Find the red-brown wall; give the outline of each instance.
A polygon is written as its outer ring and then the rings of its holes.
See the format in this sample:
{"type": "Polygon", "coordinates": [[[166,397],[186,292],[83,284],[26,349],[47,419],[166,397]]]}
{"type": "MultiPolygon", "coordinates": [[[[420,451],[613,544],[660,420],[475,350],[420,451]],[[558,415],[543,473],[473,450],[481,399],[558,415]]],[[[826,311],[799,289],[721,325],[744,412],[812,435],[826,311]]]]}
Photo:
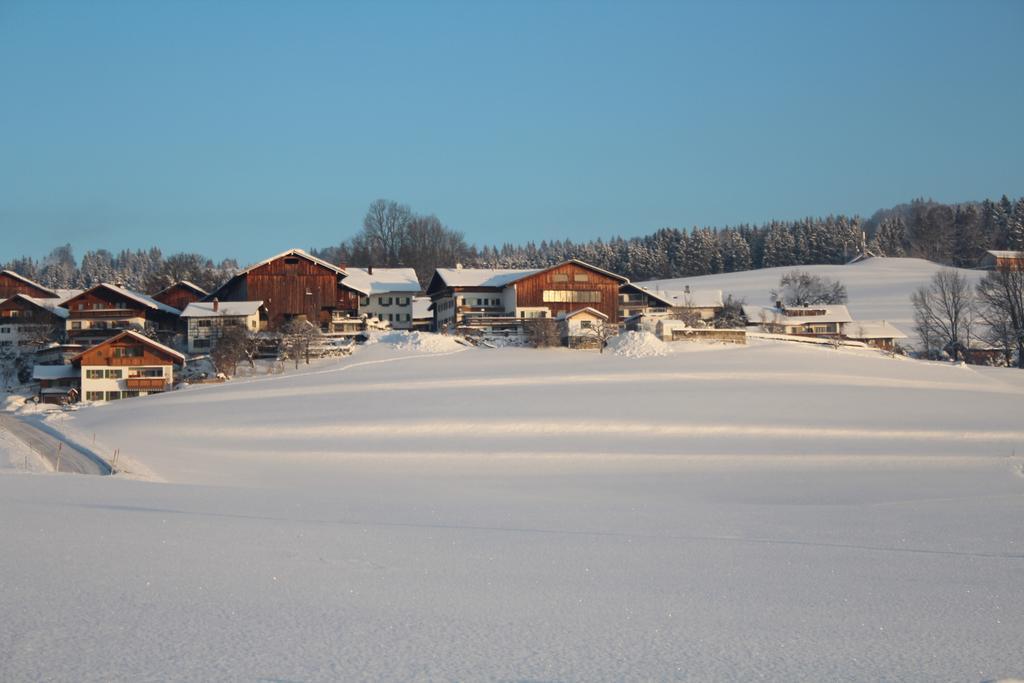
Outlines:
{"type": "Polygon", "coordinates": [[[608,316],[609,322],[616,323],[618,319],[618,294],[621,280],[609,276],[574,263],[567,263],[524,278],[515,283],[517,306],[547,306],[554,317],[561,313],[566,313],[586,307],[590,307],[600,311],[608,316]],[[544,301],[543,292],[546,290],[590,291],[599,293],[600,302],[560,302],[544,301]],[[586,275],[587,281],[581,282],[576,280],[576,275],[586,275]],[[566,281],[556,281],[561,275],[566,281]]]}

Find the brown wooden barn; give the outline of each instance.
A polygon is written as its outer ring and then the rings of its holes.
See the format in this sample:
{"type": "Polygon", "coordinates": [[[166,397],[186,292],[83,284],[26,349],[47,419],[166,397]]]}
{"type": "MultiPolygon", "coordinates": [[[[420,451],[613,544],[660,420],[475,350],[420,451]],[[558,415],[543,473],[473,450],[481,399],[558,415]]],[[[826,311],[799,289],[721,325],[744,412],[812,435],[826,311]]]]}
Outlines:
{"type": "Polygon", "coordinates": [[[184,311],[188,304],[203,300],[209,293],[191,282],[182,280],[152,295],[152,299],[165,304],[180,311],[184,311]]]}
{"type": "Polygon", "coordinates": [[[6,299],[17,294],[22,294],[30,297],[46,299],[55,299],[60,298],[59,294],[10,270],[2,270],[0,274],[0,300],[6,299]]]}
{"type": "Polygon", "coordinates": [[[216,298],[222,301],[263,301],[267,311],[269,329],[277,329],[292,319],[303,319],[329,330],[334,311],[348,311],[354,316],[358,309],[358,293],[341,285],[347,274],[343,269],[313,256],[299,249],[292,249],[254,265],[239,273],[207,297],[208,301],[216,298]]]}

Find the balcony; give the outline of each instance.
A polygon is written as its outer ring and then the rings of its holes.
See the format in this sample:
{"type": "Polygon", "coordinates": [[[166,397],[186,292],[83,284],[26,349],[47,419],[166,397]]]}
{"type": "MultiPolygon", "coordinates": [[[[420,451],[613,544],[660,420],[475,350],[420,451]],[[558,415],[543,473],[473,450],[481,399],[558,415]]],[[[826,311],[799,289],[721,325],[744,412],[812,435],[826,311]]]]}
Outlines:
{"type": "Polygon", "coordinates": [[[168,381],[164,378],[129,378],[125,380],[128,390],[155,391],[165,391],[168,381]]]}

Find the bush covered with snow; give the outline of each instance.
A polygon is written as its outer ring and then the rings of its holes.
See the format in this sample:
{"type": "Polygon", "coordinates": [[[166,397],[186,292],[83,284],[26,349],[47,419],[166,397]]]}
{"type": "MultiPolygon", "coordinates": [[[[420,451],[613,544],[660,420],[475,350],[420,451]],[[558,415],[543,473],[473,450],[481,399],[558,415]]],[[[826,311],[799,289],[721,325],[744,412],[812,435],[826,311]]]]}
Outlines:
{"type": "Polygon", "coordinates": [[[669,353],[669,346],[652,333],[644,331],[639,332],[630,331],[615,336],[608,341],[608,348],[616,355],[634,358],[664,356],[669,353]]]}
{"type": "Polygon", "coordinates": [[[399,331],[394,331],[380,335],[377,339],[380,343],[389,344],[395,348],[403,350],[437,353],[458,350],[465,347],[452,337],[438,334],[416,331],[411,332],[399,331]]]}

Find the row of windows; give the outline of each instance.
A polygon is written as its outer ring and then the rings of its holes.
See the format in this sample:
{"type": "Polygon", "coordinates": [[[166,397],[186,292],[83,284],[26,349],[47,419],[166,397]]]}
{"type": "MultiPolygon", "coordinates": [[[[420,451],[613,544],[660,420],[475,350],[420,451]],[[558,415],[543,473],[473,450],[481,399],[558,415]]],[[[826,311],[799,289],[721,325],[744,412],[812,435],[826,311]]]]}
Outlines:
{"type": "MultiPolygon", "coordinates": [[[[108,369],[86,369],[86,379],[121,379],[123,376],[123,369],[118,368],[108,369]]],[[[163,368],[129,368],[127,378],[161,378],[165,375],[163,368]]]]}
{"type": "Polygon", "coordinates": [[[411,321],[411,314],[380,314],[377,316],[379,320],[386,320],[392,322],[411,321]]]}
{"type": "Polygon", "coordinates": [[[94,329],[100,330],[129,328],[132,323],[127,320],[120,320],[116,321],[71,321],[71,330],[94,329]]]}
{"type": "MultiPolygon", "coordinates": [[[[410,297],[393,297],[377,296],[377,302],[379,306],[389,306],[393,305],[402,306],[408,306],[410,303],[410,297]]],[[[362,297],[360,301],[360,305],[365,307],[370,305],[370,297],[362,297]]]]}
{"type": "Polygon", "coordinates": [[[124,302],[120,302],[116,304],[111,304],[103,302],[95,302],[90,304],[82,303],[78,303],[75,309],[79,311],[90,310],[118,310],[128,308],[128,305],[124,302]]]}
{"type": "Polygon", "coordinates": [[[601,302],[601,291],[573,290],[544,290],[542,297],[543,302],[572,303],[597,303],[601,302]]]}
{"type": "Polygon", "coordinates": [[[460,297],[459,300],[462,305],[479,306],[501,306],[501,298],[476,298],[460,297]]]}
{"type": "MultiPolygon", "coordinates": [[[[568,274],[556,273],[551,275],[552,282],[568,282],[569,278],[568,274]]],[[[589,275],[585,273],[575,273],[572,279],[576,282],[589,282],[589,275]]]]}
{"type": "Polygon", "coordinates": [[[136,390],[128,391],[109,391],[105,392],[99,391],[90,391],[86,392],[85,397],[87,401],[108,401],[119,400],[123,398],[131,398],[140,396],[140,392],[136,390]]]}

